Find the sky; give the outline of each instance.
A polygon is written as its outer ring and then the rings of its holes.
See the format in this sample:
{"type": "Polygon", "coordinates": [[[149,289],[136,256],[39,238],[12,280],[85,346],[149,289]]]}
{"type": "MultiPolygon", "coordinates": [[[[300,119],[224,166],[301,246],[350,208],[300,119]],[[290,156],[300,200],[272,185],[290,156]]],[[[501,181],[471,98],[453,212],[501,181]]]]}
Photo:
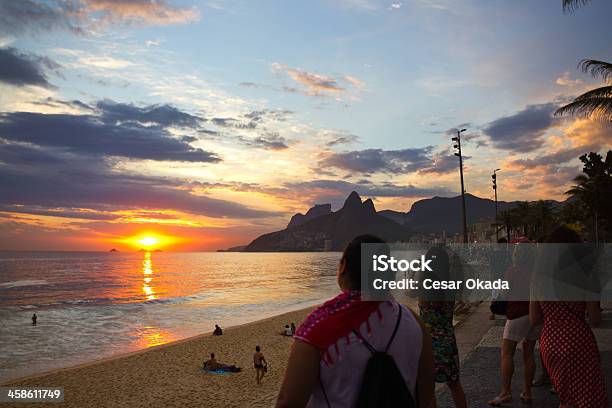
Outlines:
{"type": "Polygon", "coordinates": [[[563,13],[560,0],[411,0],[215,1],[127,0],[0,0],[0,250],[133,250],[141,237],[154,236],[164,250],[211,250],[245,244],[261,234],[284,228],[292,215],[316,204],[329,203],[337,210],[351,190],[374,200],[377,209],[408,211],[414,201],[435,196],[455,196],[460,191],[457,162],[450,139],[459,127],[467,129],[462,138],[466,192],[492,199],[490,174],[498,167],[499,200],[562,199],[580,169],[579,155],[612,148],[612,125],[588,119],[554,117],[554,111],[575,96],[602,83],[576,68],[583,58],[612,60],[612,30],[609,25],[612,2],[594,0],[572,13],[563,13]]]}

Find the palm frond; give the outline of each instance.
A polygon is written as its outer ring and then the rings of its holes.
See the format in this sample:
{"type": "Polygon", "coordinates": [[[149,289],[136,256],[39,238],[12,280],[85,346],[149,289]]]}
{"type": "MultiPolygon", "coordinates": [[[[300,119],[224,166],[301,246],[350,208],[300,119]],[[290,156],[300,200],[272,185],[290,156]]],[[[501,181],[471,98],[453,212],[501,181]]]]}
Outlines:
{"type": "Polygon", "coordinates": [[[601,120],[612,120],[612,86],[605,86],[587,92],[577,97],[573,102],[561,107],[555,111],[554,115],[558,117],[569,115],[573,115],[585,118],[586,117],[590,117],[601,120]]]}
{"type": "Polygon", "coordinates": [[[577,8],[582,5],[586,4],[589,0],[563,0],[562,3],[564,12],[572,12],[577,8]]]}
{"type": "Polygon", "coordinates": [[[606,82],[612,81],[612,63],[596,60],[586,59],[582,59],[578,65],[579,69],[586,73],[590,73],[594,78],[600,77],[606,82]]]}

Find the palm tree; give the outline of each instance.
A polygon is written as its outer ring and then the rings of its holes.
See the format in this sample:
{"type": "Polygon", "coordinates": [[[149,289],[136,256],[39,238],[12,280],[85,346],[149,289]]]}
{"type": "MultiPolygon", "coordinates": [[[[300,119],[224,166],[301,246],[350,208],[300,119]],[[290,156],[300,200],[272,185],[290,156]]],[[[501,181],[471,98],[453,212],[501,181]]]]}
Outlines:
{"type": "Polygon", "coordinates": [[[590,0],[563,0],[562,3],[564,12],[565,11],[573,12],[577,7],[578,7],[587,3],[590,0]]]}
{"type": "Polygon", "coordinates": [[[574,115],[581,117],[591,117],[608,121],[612,121],[612,63],[602,61],[585,59],[579,63],[579,67],[584,72],[590,73],[594,77],[601,77],[606,85],[589,91],[575,98],[574,101],[560,108],[555,112],[555,116],[574,115]]]}
{"type": "MultiPolygon", "coordinates": [[[[579,66],[585,73],[589,72],[595,78],[601,76],[606,86],[594,89],[583,94],[574,99],[574,101],[560,108],[555,112],[555,116],[574,115],[581,117],[591,117],[608,121],[612,121],[612,64],[604,61],[585,59],[580,62],[579,66]]],[[[563,11],[573,12],[576,8],[589,2],[591,0],[562,0],[563,11]]]]}
{"type": "Polygon", "coordinates": [[[589,216],[591,216],[593,221],[593,230],[595,242],[599,242],[599,234],[600,218],[603,218],[604,224],[604,230],[609,229],[610,225],[612,198],[612,151],[608,151],[605,159],[600,155],[594,152],[580,156],[580,160],[584,163],[583,173],[574,178],[575,185],[565,194],[575,197],[583,203],[587,210],[589,216]]]}

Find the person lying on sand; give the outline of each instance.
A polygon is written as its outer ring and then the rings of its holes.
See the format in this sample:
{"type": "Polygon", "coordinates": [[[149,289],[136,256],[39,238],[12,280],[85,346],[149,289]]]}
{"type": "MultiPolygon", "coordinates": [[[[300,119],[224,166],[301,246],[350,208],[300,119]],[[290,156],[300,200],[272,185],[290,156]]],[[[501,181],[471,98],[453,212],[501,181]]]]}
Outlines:
{"type": "Polygon", "coordinates": [[[237,372],[241,371],[241,368],[234,365],[220,363],[216,360],[214,352],[210,354],[210,359],[203,363],[203,369],[209,371],[215,371],[220,370],[232,372],[237,372]]]}

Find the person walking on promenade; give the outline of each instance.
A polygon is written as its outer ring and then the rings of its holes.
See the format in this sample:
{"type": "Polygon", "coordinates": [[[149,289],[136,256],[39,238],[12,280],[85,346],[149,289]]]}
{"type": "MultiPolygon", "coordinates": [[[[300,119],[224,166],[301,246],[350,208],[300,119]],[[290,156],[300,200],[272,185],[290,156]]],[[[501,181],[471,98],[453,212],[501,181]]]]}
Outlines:
{"type": "MultiPolygon", "coordinates": [[[[601,321],[601,311],[599,301],[554,301],[531,299],[529,315],[532,325],[537,325],[543,322],[540,344],[542,359],[560,400],[560,408],[603,408],[609,406],[604,376],[602,370],[599,351],[593,332],[586,320],[586,315],[591,325],[598,326],[601,321]]],[[[565,227],[559,227],[553,231],[547,239],[546,243],[580,243],[581,239],[577,233],[565,227]]],[[[564,263],[557,262],[554,267],[559,270],[567,262],[568,249],[562,255],[564,263]]]]}
{"type": "MultiPolygon", "coordinates": [[[[454,332],[453,321],[455,298],[449,291],[426,291],[422,290],[419,299],[420,316],[425,326],[431,333],[433,352],[435,366],[434,379],[436,383],[444,383],[449,387],[456,407],[463,408],[467,406],[466,398],[460,380],[458,349],[454,332]]],[[[430,266],[433,271],[429,273],[439,281],[451,280],[450,271],[450,259],[446,249],[440,246],[430,248],[427,252],[426,259],[431,260],[430,266]]],[[[433,406],[435,407],[435,400],[433,406]]]]}
{"type": "Polygon", "coordinates": [[[283,382],[277,400],[276,407],[330,407],[337,408],[361,406],[372,406],[369,397],[376,395],[376,406],[409,406],[429,407],[433,397],[434,388],[433,375],[433,360],[430,337],[414,312],[394,300],[378,301],[363,301],[361,295],[361,244],[378,244],[387,248],[382,239],[369,235],[363,235],[352,240],[345,249],[340,262],[337,275],[338,284],[342,292],[313,311],[297,329],[283,382]],[[371,385],[381,386],[378,390],[393,387],[390,393],[372,392],[371,385]],[[370,405],[362,405],[366,399],[370,401],[370,405]],[[382,377],[388,382],[380,383],[382,377]],[[383,365],[385,369],[377,372],[383,365]],[[370,376],[375,371],[377,376],[370,376]]]}
{"type": "Polygon", "coordinates": [[[511,382],[514,371],[514,356],[518,344],[522,342],[524,369],[523,390],[520,396],[522,402],[527,404],[532,402],[531,388],[536,369],[534,348],[540,334],[540,327],[532,327],[529,318],[529,301],[531,276],[536,255],[534,247],[528,243],[515,244],[512,260],[512,264],[505,275],[505,279],[509,281],[512,287],[512,291],[510,295],[513,300],[507,300],[506,319],[504,330],[501,351],[501,390],[498,396],[487,402],[492,406],[500,406],[512,400],[511,387],[511,382]]]}

